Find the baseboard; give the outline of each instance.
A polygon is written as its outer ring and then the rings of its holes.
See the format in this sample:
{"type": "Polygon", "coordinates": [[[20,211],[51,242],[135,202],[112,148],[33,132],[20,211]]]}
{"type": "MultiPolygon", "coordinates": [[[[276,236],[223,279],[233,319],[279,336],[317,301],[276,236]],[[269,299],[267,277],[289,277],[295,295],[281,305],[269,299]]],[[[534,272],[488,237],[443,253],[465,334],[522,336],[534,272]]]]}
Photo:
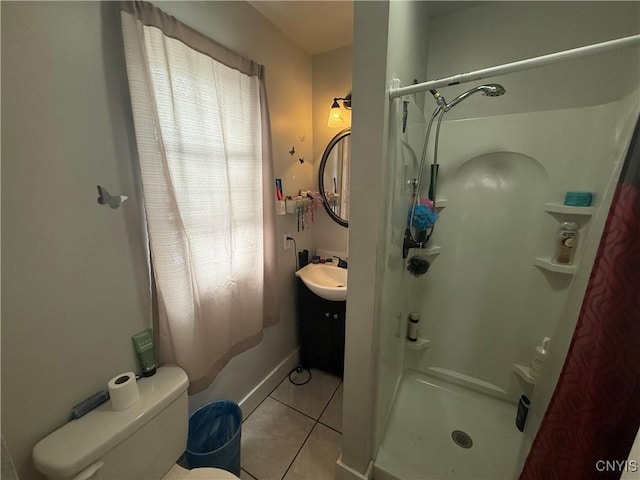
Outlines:
{"type": "Polygon", "coordinates": [[[271,392],[282,380],[288,373],[299,365],[299,348],[297,348],[277,366],[255,387],[238,403],[243,413],[243,418],[247,418],[255,409],[271,392]]]}
{"type": "Polygon", "coordinates": [[[364,473],[359,472],[348,466],[342,462],[342,453],[336,463],[336,471],[335,480],[372,480],[373,476],[373,461],[370,461],[364,473]]]}
{"type": "Polygon", "coordinates": [[[374,465],[373,471],[375,480],[400,480],[399,478],[382,468],[376,465],[374,465]]]}

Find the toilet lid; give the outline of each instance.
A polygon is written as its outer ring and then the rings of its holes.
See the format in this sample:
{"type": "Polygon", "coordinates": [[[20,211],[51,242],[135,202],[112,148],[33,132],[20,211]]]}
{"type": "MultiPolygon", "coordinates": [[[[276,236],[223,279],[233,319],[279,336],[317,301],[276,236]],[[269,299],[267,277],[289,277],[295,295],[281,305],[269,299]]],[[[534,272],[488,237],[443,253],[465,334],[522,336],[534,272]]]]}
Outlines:
{"type": "Polygon", "coordinates": [[[189,471],[184,480],[239,480],[239,478],[231,473],[227,471],[221,469],[205,467],[195,468],[189,471]]]}

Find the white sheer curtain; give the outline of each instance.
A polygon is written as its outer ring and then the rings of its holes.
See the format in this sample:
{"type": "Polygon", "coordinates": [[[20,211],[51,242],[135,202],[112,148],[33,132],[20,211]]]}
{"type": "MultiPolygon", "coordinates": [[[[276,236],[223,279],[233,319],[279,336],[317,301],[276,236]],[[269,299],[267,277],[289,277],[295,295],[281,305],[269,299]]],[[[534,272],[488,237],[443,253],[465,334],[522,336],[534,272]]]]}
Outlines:
{"type": "Polygon", "coordinates": [[[272,171],[267,110],[261,66],[234,54],[147,3],[124,4],[121,14],[127,70],[129,81],[159,313],[159,350],[161,363],[175,363],[184,368],[190,379],[189,393],[195,393],[207,387],[231,357],[259,343],[263,328],[278,321],[275,262],[275,223],[272,190],[272,171]]]}

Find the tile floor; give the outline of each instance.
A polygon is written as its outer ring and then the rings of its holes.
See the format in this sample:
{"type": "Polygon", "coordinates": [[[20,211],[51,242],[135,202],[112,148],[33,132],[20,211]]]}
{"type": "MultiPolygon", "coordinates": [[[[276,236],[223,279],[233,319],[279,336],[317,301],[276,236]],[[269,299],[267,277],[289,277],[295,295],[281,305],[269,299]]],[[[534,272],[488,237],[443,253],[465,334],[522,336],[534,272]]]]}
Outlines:
{"type": "Polygon", "coordinates": [[[312,368],[312,378],[307,384],[296,386],[286,377],[256,409],[245,419],[242,428],[241,457],[242,467],[241,480],[334,480],[335,464],[341,450],[342,412],[342,382],[340,378],[312,368]]]}

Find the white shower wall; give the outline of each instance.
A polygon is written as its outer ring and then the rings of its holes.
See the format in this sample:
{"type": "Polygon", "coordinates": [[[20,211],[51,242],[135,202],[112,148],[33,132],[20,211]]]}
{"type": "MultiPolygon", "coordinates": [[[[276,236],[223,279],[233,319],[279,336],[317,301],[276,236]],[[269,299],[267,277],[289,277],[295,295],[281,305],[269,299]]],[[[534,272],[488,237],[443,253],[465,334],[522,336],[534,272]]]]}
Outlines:
{"type": "MultiPolygon", "coordinates": [[[[508,94],[494,99],[475,94],[447,114],[441,132],[439,197],[447,199],[431,243],[442,247],[429,272],[423,278],[399,277],[394,266],[402,240],[408,202],[404,181],[416,176],[426,124],[421,109],[428,117],[435,105],[429,94],[408,105],[409,119],[406,135],[401,133],[401,98],[390,105],[389,148],[383,186],[388,210],[382,215],[388,246],[379,252],[378,262],[385,262],[385,275],[377,294],[381,300],[377,326],[378,384],[377,434],[374,445],[378,445],[398,376],[397,349],[405,350],[400,368],[415,369],[475,387],[500,398],[513,400],[522,393],[531,394],[532,388],[513,373],[513,363],[528,366],[533,350],[544,336],[553,336],[571,288],[572,276],[544,271],[533,265],[534,258],[551,256],[554,236],[562,220],[577,220],[581,226],[580,257],[593,220],[588,217],[567,217],[545,211],[545,202],[562,203],[566,190],[593,190],[596,208],[600,206],[620,147],[618,124],[624,115],[621,106],[637,104],[640,50],[636,47],[546,67],[439,90],[449,100],[479,83],[502,83],[508,94]],[[422,352],[407,348],[404,337],[408,312],[416,310],[422,315],[421,336],[432,341],[422,352]]],[[[628,2],[484,2],[478,6],[429,21],[429,12],[416,12],[428,37],[426,45],[418,34],[404,46],[420,59],[419,48],[426,48],[427,70],[416,79],[423,81],[635,34],[640,31],[640,4],[628,2]]],[[[397,43],[389,36],[389,51],[397,43]]],[[[406,85],[412,80],[395,75],[406,85]]]]}
{"type": "MultiPolygon", "coordinates": [[[[640,33],[640,3],[621,1],[567,1],[563,2],[500,1],[496,2],[483,2],[478,6],[428,23],[429,37],[428,66],[425,80],[430,80],[628,36],[640,33]]],[[[605,104],[626,97],[638,84],[640,76],[638,47],[626,47],[609,52],[460,85],[439,89],[448,101],[474,85],[495,82],[504,84],[508,94],[495,101],[488,101],[479,95],[465,101],[463,106],[454,109],[447,115],[447,119],[471,118],[514,113],[552,110],[605,104]]],[[[430,98],[427,103],[429,111],[435,106],[430,98]]]]}
{"type": "MultiPolygon", "coordinates": [[[[385,108],[380,102],[382,75],[387,89],[394,77],[409,85],[415,78],[422,81],[638,33],[640,6],[637,2],[478,2],[478,6],[430,21],[430,2],[355,2],[353,99],[368,98],[354,109],[353,163],[352,168],[353,223],[350,229],[350,268],[355,286],[350,287],[345,374],[345,423],[342,460],[362,474],[366,466],[366,456],[375,454],[402,367],[428,368],[439,350],[442,358],[452,362],[438,365],[448,369],[459,368],[510,391],[515,378],[509,371],[486,374],[457,364],[464,355],[470,364],[494,356],[494,345],[507,344],[506,354],[498,353],[507,362],[528,362],[531,346],[554,320],[536,317],[525,300],[523,316],[534,328],[524,334],[517,330],[517,346],[500,331],[492,333],[493,343],[482,342],[486,350],[475,347],[472,355],[456,347],[455,334],[446,351],[437,341],[422,355],[406,351],[403,333],[407,312],[423,308],[422,291],[406,287],[429,281],[402,276],[400,252],[406,211],[403,181],[413,175],[412,155],[419,156],[425,122],[420,118],[421,96],[417,100],[420,106],[409,104],[410,149],[401,146],[396,135],[400,132],[399,99],[385,108]],[[371,414],[371,391],[375,391],[375,414],[371,414]],[[428,67],[416,72],[410,70],[426,63],[428,67]],[[399,25],[402,17],[408,26],[399,25]],[[370,374],[373,361],[375,374],[370,374]]],[[[485,80],[505,84],[508,94],[491,100],[476,94],[447,115],[449,123],[443,127],[443,141],[456,143],[459,155],[466,154],[465,161],[501,149],[528,147],[524,143],[499,145],[505,137],[500,131],[484,132],[496,142],[478,150],[471,147],[474,131],[449,122],[458,119],[524,114],[516,119],[523,130],[531,126],[533,112],[555,111],[550,115],[562,124],[561,109],[568,115],[570,109],[610,103],[628,96],[638,82],[638,48],[572,62],[485,80]],[[445,136],[463,133],[468,137],[446,140],[445,136]]],[[[515,163],[539,173],[540,181],[548,182],[546,189],[528,188],[527,205],[535,206],[541,230],[530,229],[529,248],[538,255],[547,254],[556,216],[543,211],[545,201],[561,201],[561,190],[577,188],[583,172],[576,172],[571,187],[559,183],[554,191],[550,159],[532,157],[548,151],[541,147],[526,156],[516,150],[515,163]]],[[[521,254],[531,277],[552,296],[566,290],[567,278],[547,276],[531,265],[532,257],[521,254]]],[[[461,85],[441,90],[449,100],[473,85],[461,85]]],[[[458,209],[453,198],[442,212],[441,226],[458,209]]],[[[438,273],[438,262],[455,251],[447,246],[431,267],[438,273]]],[[[472,161],[482,170],[491,159],[486,157],[472,161]]],[[[426,328],[430,326],[431,305],[423,313],[426,328]]],[[[549,140],[532,135],[529,141],[543,143],[549,140]]],[[[555,150],[556,158],[568,158],[562,150],[555,150]]],[[[612,169],[603,163],[601,175],[612,169]]],[[[509,128],[503,120],[493,126],[509,128]]],[[[493,359],[482,370],[493,369],[493,359]]],[[[605,114],[600,121],[614,123],[605,114]]],[[[523,169],[514,178],[528,174],[523,169]]],[[[556,129],[561,136],[564,123],[556,129]]],[[[458,297],[449,300],[454,307],[458,297]]],[[[443,189],[448,184],[443,174],[443,189]]],[[[425,101],[432,111],[431,99],[425,101]]],[[[516,134],[521,139],[527,131],[516,134]]],[[[524,215],[518,219],[526,225],[524,215]]]]}
{"type": "MultiPolygon", "coordinates": [[[[640,48],[632,47],[605,54],[483,80],[503,84],[508,93],[495,99],[475,94],[445,115],[440,139],[438,197],[448,199],[430,244],[443,247],[426,276],[414,280],[408,290],[407,311],[418,310],[422,314],[421,336],[433,341],[425,353],[406,350],[404,366],[437,375],[456,373],[487,383],[491,394],[512,399],[530,390],[513,372],[513,363],[528,365],[535,347],[545,335],[552,337],[573,276],[546,271],[533,266],[533,258],[553,255],[554,237],[561,222],[571,220],[580,224],[579,259],[592,222],[588,216],[569,216],[545,212],[545,202],[562,203],[566,190],[592,190],[598,208],[614,165],[618,129],[624,105],[640,103],[638,93],[640,48]]],[[[640,5],[635,2],[489,2],[430,22],[427,80],[635,34],[640,31],[640,5]]],[[[420,155],[426,122],[419,126],[410,124],[405,140],[414,154],[402,147],[400,152],[407,169],[407,177],[416,176],[411,157],[420,155]]],[[[479,82],[439,89],[448,101],[479,82]]],[[[432,98],[425,98],[424,109],[427,117],[435,106],[432,98]]]]}
{"type": "MultiPolygon", "coordinates": [[[[534,266],[535,257],[551,257],[558,228],[563,221],[576,221],[581,227],[575,264],[579,265],[582,247],[590,229],[590,217],[545,212],[545,202],[562,203],[566,190],[593,191],[595,207],[603,207],[602,198],[613,168],[617,121],[627,99],[601,106],[507,115],[443,122],[440,140],[438,196],[447,200],[430,243],[442,247],[438,256],[431,257],[432,265],[428,273],[407,283],[410,293],[409,308],[421,313],[420,336],[432,341],[425,352],[406,351],[405,366],[440,377],[447,372],[456,372],[491,385],[493,395],[514,400],[525,391],[520,379],[513,371],[513,363],[528,366],[535,347],[544,336],[553,336],[573,275],[553,272],[534,266]]],[[[421,146],[422,138],[414,142],[421,146]]]]}

